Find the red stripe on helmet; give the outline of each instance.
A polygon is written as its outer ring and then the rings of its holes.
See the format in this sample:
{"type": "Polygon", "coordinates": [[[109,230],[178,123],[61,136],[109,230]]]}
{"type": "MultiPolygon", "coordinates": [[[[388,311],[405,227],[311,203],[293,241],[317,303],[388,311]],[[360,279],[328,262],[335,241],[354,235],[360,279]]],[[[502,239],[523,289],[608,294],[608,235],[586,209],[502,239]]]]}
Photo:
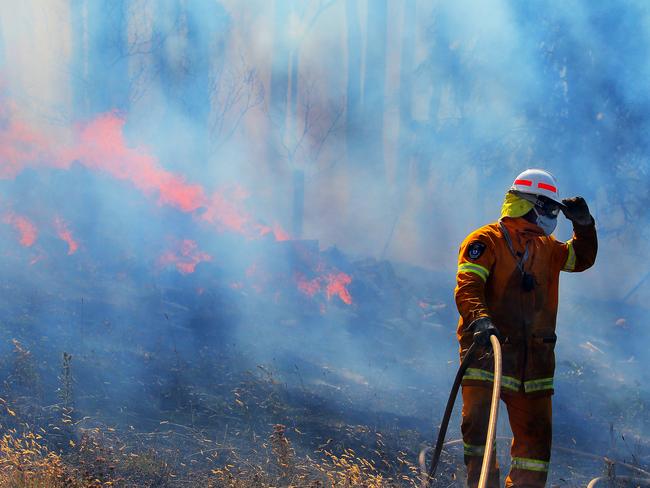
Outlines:
{"type": "Polygon", "coordinates": [[[532,181],[530,180],[517,179],[514,183],[516,185],[528,186],[532,186],[532,181]]]}
{"type": "Polygon", "coordinates": [[[554,193],[557,193],[557,188],[551,185],[541,182],[539,183],[538,184],[538,188],[548,190],[554,193]]]}

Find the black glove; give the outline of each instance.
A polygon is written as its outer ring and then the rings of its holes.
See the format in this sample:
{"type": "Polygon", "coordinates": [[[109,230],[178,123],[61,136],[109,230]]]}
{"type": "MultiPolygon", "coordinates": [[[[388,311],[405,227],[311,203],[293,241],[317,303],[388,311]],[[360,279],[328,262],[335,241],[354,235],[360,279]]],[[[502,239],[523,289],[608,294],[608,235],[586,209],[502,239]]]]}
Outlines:
{"type": "Polygon", "coordinates": [[[579,196],[573,198],[563,199],[562,202],[564,206],[562,210],[566,218],[579,225],[588,225],[592,223],[592,218],[587,204],[584,198],[579,196]]]}
{"type": "Polygon", "coordinates": [[[500,335],[498,330],[488,317],[481,317],[470,324],[470,329],[473,333],[474,342],[478,345],[484,347],[488,346],[490,343],[490,336],[495,335],[500,340],[500,335]]]}

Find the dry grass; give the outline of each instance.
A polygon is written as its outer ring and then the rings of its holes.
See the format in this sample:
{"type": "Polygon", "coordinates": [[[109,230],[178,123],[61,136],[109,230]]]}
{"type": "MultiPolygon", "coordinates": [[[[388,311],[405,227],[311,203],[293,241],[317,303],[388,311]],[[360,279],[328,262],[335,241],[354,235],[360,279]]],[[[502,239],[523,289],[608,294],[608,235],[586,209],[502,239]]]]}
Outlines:
{"type": "Polygon", "coordinates": [[[345,488],[361,487],[370,488],[386,488],[410,486],[417,486],[417,468],[411,464],[409,471],[414,476],[404,475],[398,480],[387,477],[376,467],[374,462],[359,456],[351,449],[345,449],[336,455],[332,450],[324,449],[318,452],[318,456],[314,460],[310,456],[298,457],[287,436],[286,427],[276,423],[269,438],[270,447],[274,457],[268,465],[243,465],[230,464],[211,471],[216,479],[212,479],[209,486],[233,488],[242,488],[246,487],[259,488],[272,486],[317,488],[318,487],[345,488]]]}
{"type": "Polygon", "coordinates": [[[46,445],[45,433],[28,432],[21,434],[12,428],[0,439],[0,488],[96,488],[108,486],[131,487],[166,487],[187,486],[223,488],[300,487],[311,488],[325,487],[340,488],[364,487],[371,488],[385,488],[401,486],[415,486],[416,477],[405,476],[400,480],[388,478],[370,461],[358,456],[350,448],[336,454],[331,450],[324,449],[315,456],[297,456],[284,425],[275,424],[267,440],[259,445],[261,455],[254,463],[252,459],[238,457],[236,452],[229,452],[229,460],[220,466],[197,466],[182,473],[175,473],[168,462],[153,449],[138,453],[115,449],[114,442],[121,442],[110,431],[107,437],[97,429],[85,433],[78,444],[70,441],[70,449],[64,454],[50,451],[46,445]]]}
{"type": "MultiPolygon", "coordinates": [[[[229,370],[228,358],[214,358],[208,363],[181,365],[184,374],[177,379],[183,387],[181,401],[174,397],[180,391],[175,382],[160,395],[172,394],[167,405],[177,405],[174,409],[152,409],[130,414],[127,424],[108,407],[101,410],[102,420],[81,415],[75,408],[75,398],[79,393],[73,374],[72,355],[65,354],[55,373],[58,380],[55,405],[45,405],[39,396],[42,383],[34,356],[21,342],[13,341],[14,353],[5,359],[7,397],[0,402],[0,488],[96,488],[110,486],[128,488],[200,487],[215,488],[265,488],[269,487],[340,488],[364,487],[373,488],[413,487],[418,485],[418,468],[414,465],[415,453],[399,450],[406,447],[415,449],[422,444],[422,436],[416,430],[402,430],[390,423],[382,433],[376,426],[347,424],[341,410],[321,408],[318,397],[303,389],[297,397],[292,397],[283,382],[276,379],[270,369],[262,367],[238,375],[229,370]],[[204,371],[211,371],[223,383],[208,387],[191,384],[186,378],[199,378],[204,371]]],[[[449,458],[450,469],[441,471],[439,478],[450,485],[455,481],[455,466],[462,457],[452,451],[449,458]]],[[[582,486],[589,480],[573,469],[561,486],[582,486]]],[[[76,355],[74,367],[84,366],[83,356],[76,355]]]]}
{"type": "MultiPolygon", "coordinates": [[[[411,457],[405,453],[395,454],[395,448],[386,449],[382,434],[366,426],[344,424],[337,416],[321,416],[287,400],[285,386],[274,378],[270,370],[260,366],[257,372],[247,372],[236,378],[224,370],[219,376],[230,382],[218,392],[187,387],[189,406],[159,413],[162,418],[141,418],[153,427],[149,430],[116,423],[111,426],[86,416],[82,417],[75,409],[74,380],[71,355],[64,353],[60,366],[56,393],[59,403],[45,407],[38,397],[22,392],[35,392],[39,380],[32,353],[15,340],[10,382],[9,397],[0,401],[0,488],[95,488],[109,486],[129,488],[179,487],[252,488],[272,487],[339,488],[357,487],[382,488],[416,485],[417,469],[405,459],[411,457]],[[320,445],[297,428],[298,419],[318,438],[332,437],[320,445]]],[[[213,369],[225,363],[214,362],[213,369]]]]}
{"type": "MultiPolygon", "coordinates": [[[[45,447],[43,438],[41,434],[30,432],[23,434],[19,434],[11,428],[0,440],[0,487],[7,488],[61,488],[81,486],[70,473],[59,455],[50,451],[45,447]]],[[[88,487],[96,485],[87,484],[88,487]]]]}

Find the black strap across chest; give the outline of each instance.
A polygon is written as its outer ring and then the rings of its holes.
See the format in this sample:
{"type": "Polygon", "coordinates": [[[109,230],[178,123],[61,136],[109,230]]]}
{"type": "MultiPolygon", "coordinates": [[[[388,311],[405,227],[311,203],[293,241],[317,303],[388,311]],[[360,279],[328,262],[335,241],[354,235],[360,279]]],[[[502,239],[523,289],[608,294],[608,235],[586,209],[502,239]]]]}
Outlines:
{"type": "Polygon", "coordinates": [[[502,231],[507,244],[510,251],[512,255],[516,262],[518,268],[523,275],[525,273],[524,269],[524,265],[527,260],[529,256],[529,242],[526,242],[524,254],[521,258],[518,258],[513,246],[511,238],[508,231],[506,227],[500,219],[499,221],[499,225],[502,231]]]}

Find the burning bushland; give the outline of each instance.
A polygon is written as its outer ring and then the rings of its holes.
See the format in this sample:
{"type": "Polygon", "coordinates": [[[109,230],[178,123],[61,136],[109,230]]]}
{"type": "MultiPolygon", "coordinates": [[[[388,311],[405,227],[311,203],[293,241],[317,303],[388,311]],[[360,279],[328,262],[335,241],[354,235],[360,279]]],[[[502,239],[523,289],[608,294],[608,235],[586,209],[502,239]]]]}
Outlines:
{"type": "Polygon", "coordinates": [[[417,471],[413,462],[415,453],[398,450],[398,445],[418,445],[422,440],[415,430],[391,428],[392,416],[378,416],[373,427],[363,423],[364,412],[349,413],[355,383],[345,385],[330,377],[330,385],[318,387],[296,363],[296,375],[304,375],[299,389],[289,387],[268,368],[259,364],[252,372],[237,367],[247,359],[236,351],[202,347],[192,359],[182,358],[183,352],[134,350],[115,355],[89,349],[74,356],[64,351],[57,364],[47,364],[49,355],[54,362],[56,354],[41,350],[30,351],[19,340],[12,340],[13,350],[1,367],[6,374],[1,416],[3,430],[0,486],[273,486],[399,486],[415,484],[417,471]],[[148,371],[146,383],[142,381],[138,395],[129,402],[120,390],[132,381],[127,372],[137,362],[148,371]],[[334,402],[328,398],[327,390],[338,387],[340,400],[334,402]]]}
{"type": "MultiPolygon", "coordinates": [[[[216,197],[187,207],[173,199],[193,186],[174,178],[147,159],[142,173],[160,176],[165,184],[154,188],[107,174],[79,162],[63,167],[26,170],[1,183],[4,190],[28,192],[37,212],[4,202],[1,313],[2,380],[3,484],[10,486],[415,486],[418,482],[417,455],[431,440],[431,433],[457,362],[452,346],[456,313],[450,296],[454,276],[385,260],[351,256],[335,247],[323,248],[317,240],[296,239],[256,218],[247,210],[245,193],[234,191],[228,205],[216,197]],[[110,207],[90,189],[100,188],[112,197],[110,207]],[[166,225],[150,226],[160,218],[166,225]]],[[[647,449],[647,397],[621,381],[620,371],[634,371],[636,363],[629,360],[604,371],[598,358],[605,354],[588,329],[570,331],[583,356],[571,352],[558,366],[558,458],[562,460],[553,475],[559,483],[575,486],[601,471],[604,461],[614,479],[613,459],[623,459],[629,467],[642,471],[647,449]],[[607,395],[599,395],[601,377],[611,381],[607,395]],[[580,397],[562,396],[572,389],[584,392],[580,397]]],[[[644,310],[629,307],[624,320],[596,300],[568,309],[568,319],[593,324],[613,340],[640,321],[644,310]]],[[[460,444],[454,439],[445,453],[439,479],[450,482],[459,477],[460,444]]],[[[502,443],[499,451],[505,458],[507,446],[502,443]]]]}
{"type": "MultiPolygon", "coordinates": [[[[3,281],[1,344],[6,348],[0,366],[3,377],[0,422],[3,432],[0,482],[7,486],[416,486],[419,481],[416,459],[421,448],[431,441],[431,427],[445,399],[434,392],[455,370],[454,351],[431,350],[431,346],[449,340],[443,324],[454,319],[438,276],[424,270],[367,259],[354,261],[336,249],[321,252],[315,242],[290,241],[255,242],[276,258],[252,274],[243,266],[240,285],[232,286],[233,274],[226,274],[213,262],[200,262],[191,274],[174,266],[144,274],[136,285],[125,281],[121,270],[92,266],[80,259],[73,271],[60,269],[67,287],[49,291],[27,286],[23,283],[3,281]],[[328,294],[326,288],[305,294],[296,278],[331,268],[351,276],[346,295],[328,294]],[[353,346],[355,355],[343,354],[353,346]]],[[[565,418],[558,420],[557,455],[566,465],[556,470],[558,482],[574,487],[601,471],[604,458],[594,454],[595,433],[578,431],[570,425],[586,417],[560,399],[565,418]]],[[[588,419],[591,428],[603,429],[602,451],[641,466],[647,449],[641,438],[605,422],[627,425],[631,411],[622,404],[608,406],[608,417],[588,419]]],[[[586,363],[561,365],[560,383],[593,392],[595,373],[586,363]]],[[[456,478],[462,447],[455,439],[447,448],[439,479],[451,482],[456,478]]],[[[601,411],[608,398],[592,397],[590,407],[601,411]]],[[[645,400],[639,397],[635,415],[643,422],[645,400]]],[[[61,245],[63,259],[84,258],[85,246],[70,257],[61,245]]],[[[45,259],[29,266],[35,271],[55,263],[45,259]]],[[[500,455],[507,453],[507,443],[499,443],[500,455]]],[[[620,398],[632,398],[621,386],[620,398]]],[[[136,265],[113,257],[126,267],[136,265]]]]}
{"type": "MultiPolygon", "coordinates": [[[[417,483],[416,456],[432,441],[457,364],[453,292],[458,244],[469,229],[496,219],[506,186],[521,169],[544,164],[568,187],[583,190],[598,225],[600,258],[586,281],[563,277],[559,306],[552,485],[577,487],[600,472],[613,481],[625,470],[647,477],[650,399],[647,378],[648,274],[643,269],[647,244],[647,94],[639,88],[646,59],[647,6],[642,2],[603,5],[580,0],[569,9],[546,0],[539,9],[523,2],[324,1],[142,0],[24,0],[0,5],[0,104],[0,486],[411,486],[417,483]]],[[[437,477],[449,485],[461,476],[463,450],[456,421],[437,477]]],[[[506,460],[508,427],[499,425],[498,455],[506,460]]],[[[560,222],[556,234],[564,240],[570,230],[560,222]]]]}
{"type": "MultiPolygon", "coordinates": [[[[336,248],[321,250],[318,241],[278,239],[270,234],[256,240],[232,231],[201,245],[202,232],[164,252],[170,241],[161,242],[161,253],[130,247],[108,229],[87,235],[83,223],[74,228],[59,216],[52,227],[34,218],[35,238],[26,245],[15,225],[5,229],[15,243],[1,265],[7,273],[26,265],[31,273],[3,282],[2,340],[7,352],[0,366],[4,378],[2,401],[4,483],[8,486],[297,486],[403,486],[417,483],[416,452],[426,439],[415,429],[425,427],[421,415],[424,402],[412,403],[396,380],[402,367],[413,368],[415,376],[427,376],[421,358],[401,355],[415,333],[433,345],[441,336],[448,311],[428,271],[404,267],[399,274],[389,262],[370,259],[353,260],[336,248]],[[361,347],[363,360],[343,350],[361,347]],[[35,283],[49,283],[56,274],[58,286],[45,288],[35,283]],[[376,406],[370,422],[365,406],[376,406]],[[224,250],[238,249],[227,258],[224,250]]],[[[47,202],[52,182],[62,177],[75,179],[79,188],[96,186],[97,176],[78,165],[64,172],[18,175],[14,184],[32,188],[47,202]]],[[[431,393],[410,385],[414,397],[431,400],[431,393]]],[[[191,216],[180,226],[195,226],[191,216]]]]}

